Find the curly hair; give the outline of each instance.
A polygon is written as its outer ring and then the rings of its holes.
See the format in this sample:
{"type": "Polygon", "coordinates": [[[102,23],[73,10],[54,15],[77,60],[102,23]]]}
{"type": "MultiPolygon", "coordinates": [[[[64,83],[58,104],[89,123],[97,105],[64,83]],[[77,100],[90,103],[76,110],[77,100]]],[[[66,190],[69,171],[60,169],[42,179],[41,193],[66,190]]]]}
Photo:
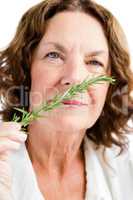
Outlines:
{"type": "MultiPolygon", "coordinates": [[[[59,12],[68,11],[76,11],[83,12],[96,18],[101,24],[108,42],[109,54],[109,61],[111,68],[111,75],[116,78],[117,81],[115,85],[110,85],[103,111],[99,118],[93,126],[85,131],[87,135],[97,146],[104,145],[104,147],[110,147],[114,144],[120,147],[122,151],[127,145],[126,134],[128,133],[127,122],[131,118],[133,111],[131,104],[130,93],[133,87],[133,79],[132,72],[130,68],[130,58],[126,38],[122,29],[115,17],[106,9],[100,5],[90,0],[45,0],[29,9],[22,17],[18,26],[15,36],[6,49],[0,52],[0,91],[2,107],[1,115],[4,121],[11,121],[15,111],[14,109],[14,105],[18,107],[24,107],[27,111],[29,107],[29,93],[31,85],[30,68],[33,52],[37,47],[45,32],[47,21],[59,12]],[[8,96],[6,95],[8,90],[8,96]]],[[[21,117],[21,113],[17,114],[21,117]]]]}

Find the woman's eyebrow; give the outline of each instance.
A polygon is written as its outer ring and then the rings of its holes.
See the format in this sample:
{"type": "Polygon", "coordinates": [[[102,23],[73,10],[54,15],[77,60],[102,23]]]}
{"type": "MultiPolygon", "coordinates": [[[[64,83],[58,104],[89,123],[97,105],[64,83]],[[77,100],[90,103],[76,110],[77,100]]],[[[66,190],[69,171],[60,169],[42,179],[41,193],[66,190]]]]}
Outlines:
{"type": "MultiPolygon", "coordinates": [[[[67,51],[67,50],[64,46],[59,43],[55,42],[47,42],[43,43],[44,46],[51,45],[52,45],[57,49],[64,52],[65,54],[67,51]]],[[[100,49],[102,50],[91,51],[86,54],[86,57],[91,56],[95,56],[102,55],[103,54],[108,55],[108,51],[104,50],[100,49]]]]}
{"type": "Polygon", "coordinates": [[[62,45],[60,43],[54,42],[47,42],[43,43],[44,46],[51,45],[52,45],[57,49],[64,52],[65,54],[67,52],[66,48],[62,45]]]}
{"type": "Polygon", "coordinates": [[[91,51],[86,54],[86,57],[90,56],[94,57],[93,56],[106,55],[108,56],[108,51],[104,50],[98,50],[96,51],[91,51]]]}

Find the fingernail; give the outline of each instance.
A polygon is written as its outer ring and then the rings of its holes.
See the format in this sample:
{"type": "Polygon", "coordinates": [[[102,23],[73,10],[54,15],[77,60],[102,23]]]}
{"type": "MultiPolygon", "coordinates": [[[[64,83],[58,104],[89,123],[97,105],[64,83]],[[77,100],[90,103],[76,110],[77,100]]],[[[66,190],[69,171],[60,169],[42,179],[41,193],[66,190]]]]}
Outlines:
{"type": "Polygon", "coordinates": [[[20,129],[21,129],[21,124],[17,122],[4,122],[2,125],[5,127],[9,128],[20,129]]]}
{"type": "Polygon", "coordinates": [[[12,147],[15,149],[19,149],[21,146],[21,144],[17,143],[19,144],[16,144],[12,147]]]}
{"type": "Polygon", "coordinates": [[[13,125],[15,128],[20,129],[21,129],[21,124],[17,122],[14,122],[13,125]]]}
{"type": "Polygon", "coordinates": [[[27,135],[23,133],[20,133],[20,139],[21,137],[22,141],[26,141],[27,137],[27,135]]]}

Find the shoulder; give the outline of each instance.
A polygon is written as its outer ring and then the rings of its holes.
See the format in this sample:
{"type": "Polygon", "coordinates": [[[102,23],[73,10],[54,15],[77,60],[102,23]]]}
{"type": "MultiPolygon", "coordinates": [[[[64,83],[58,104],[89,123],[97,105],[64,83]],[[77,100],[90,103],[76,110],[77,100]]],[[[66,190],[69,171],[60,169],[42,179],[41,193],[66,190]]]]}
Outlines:
{"type": "Polygon", "coordinates": [[[113,147],[111,148],[106,149],[106,157],[109,158],[110,162],[113,162],[111,161],[115,162],[116,165],[118,169],[122,167],[123,165],[124,167],[133,165],[133,134],[132,136],[128,136],[128,145],[127,149],[125,149],[120,155],[120,148],[115,145],[111,146],[113,147]]]}
{"type": "Polygon", "coordinates": [[[129,138],[129,148],[122,153],[122,154],[118,155],[120,149],[116,146],[111,147],[113,148],[106,148],[103,157],[103,150],[102,146],[101,148],[97,150],[92,142],[86,137],[85,138],[84,146],[85,146],[84,150],[86,159],[86,170],[89,177],[87,178],[93,177],[88,181],[92,183],[91,184],[94,182],[93,186],[97,185],[97,191],[99,187],[99,194],[102,190],[105,198],[103,199],[110,199],[108,198],[107,197],[107,192],[108,194],[111,192],[113,199],[119,199],[123,200],[128,198],[128,200],[131,200],[133,195],[133,188],[132,190],[133,184],[133,136],[129,138]]]}
{"type": "MultiPolygon", "coordinates": [[[[127,139],[129,139],[129,145],[127,149],[120,154],[120,150],[121,149],[116,146],[115,145],[110,148],[105,148],[105,152],[103,146],[97,150],[95,144],[92,142],[86,137],[85,136],[84,150],[86,158],[88,165],[89,166],[91,161],[92,162],[95,163],[96,168],[100,168],[105,172],[103,173],[108,175],[106,176],[116,177],[116,176],[123,180],[124,182],[124,178],[126,181],[128,177],[129,181],[130,180],[132,176],[132,183],[133,181],[133,136],[131,136],[127,139]]],[[[132,184],[133,186],[133,183],[132,184]]]]}
{"type": "Polygon", "coordinates": [[[128,136],[128,140],[129,142],[127,150],[126,148],[120,155],[120,148],[115,145],[114,145],[110,148],[105,148],[105,152],[104,149],[104,147],[102,146],[98,149],[97,149],[95,144],[91,141],[90,140],[87,136],[85,136],[84,141],[84,149],[85,153],[87,153],[89,157],[90,154],[95,155],[101,159],[99,160],[103,159],[106,163],[107,160],[107,163],[111,164],[113,162],[119,163],[122,162],[120,163],[127,161],[125,164],[131,162],[133,163],[133,135],[130,136],[128,136]]]}

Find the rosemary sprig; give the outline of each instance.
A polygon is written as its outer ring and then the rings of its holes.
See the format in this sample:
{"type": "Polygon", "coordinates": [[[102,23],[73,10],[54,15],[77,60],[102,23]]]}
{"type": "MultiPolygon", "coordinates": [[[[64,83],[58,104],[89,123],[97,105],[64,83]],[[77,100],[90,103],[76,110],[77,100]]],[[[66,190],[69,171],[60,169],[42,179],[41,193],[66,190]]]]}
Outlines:
{"type": "Polygon", "coordinates": [[[59,94],[54,96],[53,100],[50,103],[46,101],[47,102],[42,103],[37,109],[32,111],[32,112],[25,111],[23,107],[23,109],[17,108],[13,108],[16,110],[22,113],[22,118],[20,119],[21,118],[17,116],[16,113],[14,115],[12,121],[16,122],[20,122],[23,127],[25,127],[30,124],[30,122],[41,117],[43,117],[39,114],[43,111],[44,112],[50,111],[56,108],[61,105],[63,100],[69,100],[76,95],[78,94],[76,93],[81,93],[85,92],[88,88],[89,87],[95,84],[100,84],[104,82],[110,82],[108,83],[113,84],[115,83],[115,79],[109,76],[103,75],[95,77],[91,78],[87,79],[89,78],[84,79],[82,83],[78,84],[76,84],[70,87],[63,95],[59,94]]]}

